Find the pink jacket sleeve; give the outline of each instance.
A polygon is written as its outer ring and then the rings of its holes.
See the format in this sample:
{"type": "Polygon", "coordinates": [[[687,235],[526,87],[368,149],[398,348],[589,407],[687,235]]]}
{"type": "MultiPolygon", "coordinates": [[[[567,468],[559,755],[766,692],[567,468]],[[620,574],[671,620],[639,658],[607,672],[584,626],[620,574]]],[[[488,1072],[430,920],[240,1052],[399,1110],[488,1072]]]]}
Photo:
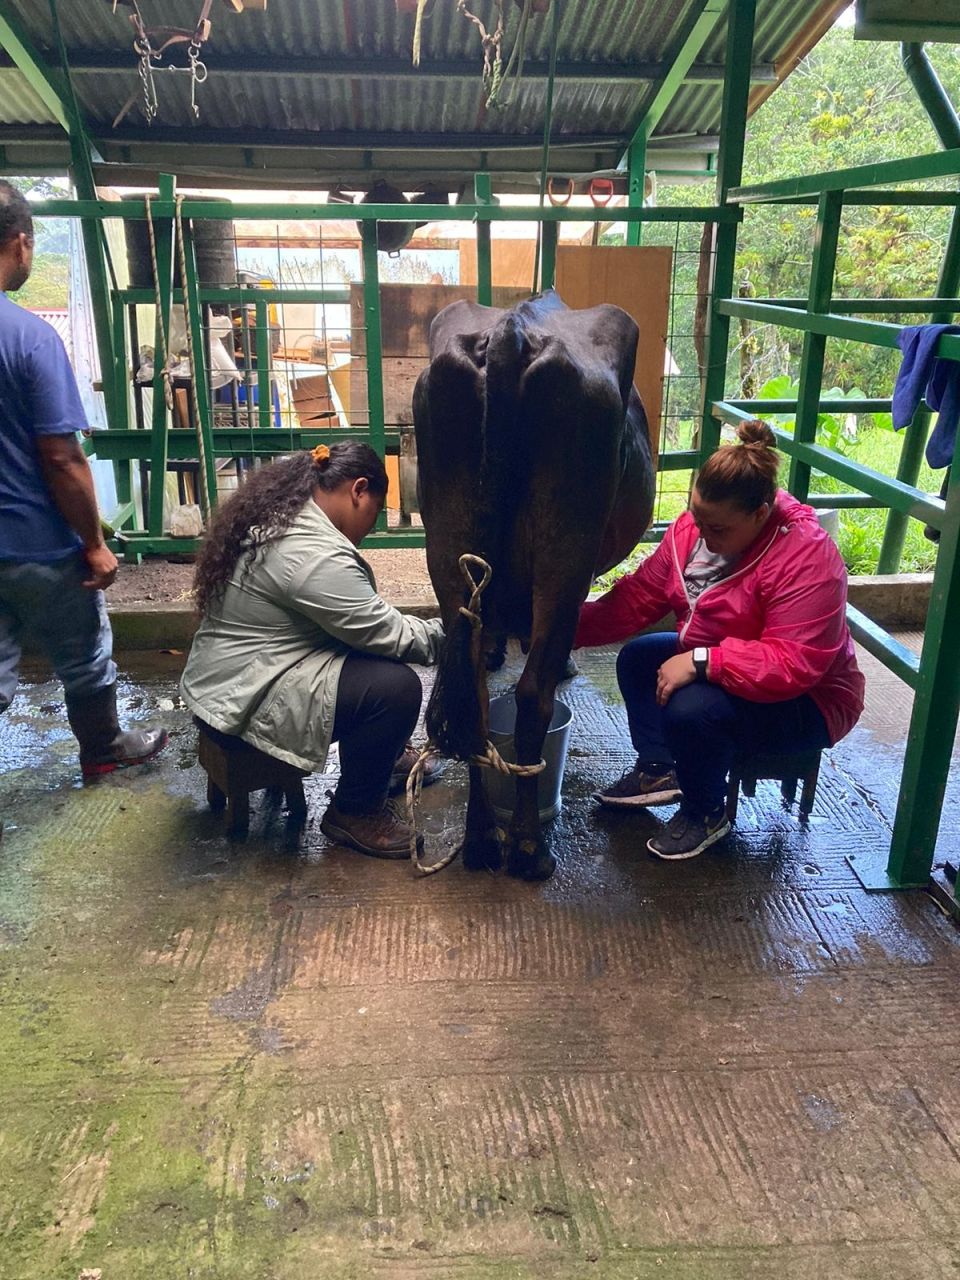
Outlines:
{"type": "Polygon", "coordinates": [[[617,642],[635,635],[645,627],[661,619],[672,607],[667,596],[667,587],[672,571],[671,553],[668,544],[672,535],[668,534],[653,553],[642,562],[635,572],[618,580],[611,589],[598,599],[582,606],[573,647],[594,646],[617,642]]]}
{"type": "Polygon", "coordinates": [[[710,650],[710,679],[731,693],[755,702],[778,702],[803,695],[822,680],[847,642],[846,605],[846,571],[834,544],[825,536],[772,568],[767,584],[770,592],[760,637],[754,640],[727,638],[710,650]]]}

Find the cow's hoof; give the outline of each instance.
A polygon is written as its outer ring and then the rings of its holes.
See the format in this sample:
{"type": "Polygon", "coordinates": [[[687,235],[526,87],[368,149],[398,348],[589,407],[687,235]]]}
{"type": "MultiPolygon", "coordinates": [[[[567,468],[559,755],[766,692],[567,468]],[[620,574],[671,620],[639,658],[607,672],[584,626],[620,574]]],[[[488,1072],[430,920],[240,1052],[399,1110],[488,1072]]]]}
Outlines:
{"type": "Polygon", "coordinates": [[[507,862],[507,872],[512,876],[529,881],[540,881],[548,879],[556,869],[556,859],[543,845],[538,845],[527,851],[523,849],[526,841],[511,848],[507,862]]]}
{"type": "Polygon", "coordinates": [[[569,680],[574,678],[580,674],[580,670],[576,662],[571,655],[567,660],[563,674],[560,682],[569,680]]]}
{"type": "Polygon", "coordinates": [[[492,672],[500,670],[504,665],[506,658],[506,646],[498,646],[486,655],[485,664],[487,671],[492,672]]]}
{"type": "Polygon", "coordinates": [[[491,828],[480,835],[467,835],[461,847],[463,863],[468,870],[498,870],[502,865],[502,850],[499,835],[496,829],[491,828]]]}

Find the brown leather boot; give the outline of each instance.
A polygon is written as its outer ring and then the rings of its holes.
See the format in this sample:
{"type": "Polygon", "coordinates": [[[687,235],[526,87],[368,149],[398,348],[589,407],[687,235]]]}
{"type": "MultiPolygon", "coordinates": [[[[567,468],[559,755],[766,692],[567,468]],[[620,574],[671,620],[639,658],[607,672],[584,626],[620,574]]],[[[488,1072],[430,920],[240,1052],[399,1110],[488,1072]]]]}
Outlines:
{"type": "MultiPolygon", "coordinates": [[[[388,795],[393,796],[403,792],[406,787],[407,779],[422,752],[409,741],[394,765],[388,788],[388,795]]],[[[439,780],[445,771],[447,761],[432,757],[427,764],[422,777],[422,785],[426,787],[439,780]]]]}
{"type": "Polygon", "coordinates": [[[334,798],[330,803],[320,825],[321,832],[333,842],[349,846],[369,856],[386,859],[398,860],[409,858],[412,828],[387,804],[376,814],[344,814],[338,809],[334,798]]]}
{"type": "Polygon", "coordinates": [[[95,777],[122,768],[142,763],[156,755],[167,744],[168,736],[164,729],[122,731],[118,722],[115,683],[85,697],[70,697],[66,699],[69,724],[80,745],[80,758],[82,773],[85,778],[95,777]]]}

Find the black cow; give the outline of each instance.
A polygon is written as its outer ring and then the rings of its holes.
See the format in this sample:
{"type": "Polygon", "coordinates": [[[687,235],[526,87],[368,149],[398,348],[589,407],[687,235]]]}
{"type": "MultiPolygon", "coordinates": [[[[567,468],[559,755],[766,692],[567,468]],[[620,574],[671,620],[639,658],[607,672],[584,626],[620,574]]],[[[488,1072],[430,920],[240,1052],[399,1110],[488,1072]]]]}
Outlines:
{"type": "MultiPolygon", "coordinates": [[[[632,550],[651,521],[655,482],[646,416],[632,381],[638,338],[638,325],[621,309],[611,305],[571,311],[553,290],[506,311],[463,301],[448,306],[434,319],[430,333],[431,363],[418,379],[413,403],[418,455],[420,500],[429,570],[448,635],[427,713],[427,730],[441,752],[462,760],[483,752],[487,736],[487,696],[484,658],[509,636],[518,637],[528,657],[517,687],[516,757],[519,764],[537,764],[552,714],[555,690],[566,669],[580,608],[594,576],[614,566],[632,550]],[[482,636],[459,611],[469,597],[458,561],[462,553],[480,554],[492,565],[493,579],[482,599],[482,636]]],[[[508,837],[507,871],[526,880],[546,879],[557,865],[542,837],[538,813],[536,776],[517,779],[517,800],[508,837]]],[[[484,788],[483,769],[472,765],[463,854],[467,867],[500,867],[502,857],[493,810],[484,788]]]]}

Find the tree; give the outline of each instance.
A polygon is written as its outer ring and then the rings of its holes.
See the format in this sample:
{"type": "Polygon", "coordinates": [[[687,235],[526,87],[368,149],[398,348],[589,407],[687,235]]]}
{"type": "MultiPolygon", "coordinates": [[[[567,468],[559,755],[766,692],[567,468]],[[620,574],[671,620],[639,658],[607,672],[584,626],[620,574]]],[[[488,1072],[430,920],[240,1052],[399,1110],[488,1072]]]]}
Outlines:
{"type": "MultiPolygon", "coordinates": [[[[898,45],[882,42],[855,42],[850,28],[834,27],[748,122],[744,162],[744,184],[825,171],[939,150],[936,134],[900,63],[898,45]]],[[[838,250],[835,290],[837,296],[895,297],[933,294],[950,217],[946,208],[863,207],[845,209],[838,250]]],[[[742,291],[757,297],[806,297],[816,221],[815,205],[748,206],[738,239],[737,282],[742,291]]],[[[898,367],[899,353],[833,340],[827,346],[825,385],[863,386],[869,394],[889,394],[898,367]]],[[[764,327],[741,337],[750,342],[741,368],[739,350],[731,352],[731,384],[740,375],[756,386],[779,374],[796,373],[802,341],[800,334],[764,327]]],[[[928,51],[950,97],[960,102],[960,61],[953,46],[932,45],[928,51]]],[[[708,204],[714,196],[710,185],[670,187],[661,186],[661,204],[708,204]]],[[[923,317],[892,317],[918,323],[923,317]]]]}

